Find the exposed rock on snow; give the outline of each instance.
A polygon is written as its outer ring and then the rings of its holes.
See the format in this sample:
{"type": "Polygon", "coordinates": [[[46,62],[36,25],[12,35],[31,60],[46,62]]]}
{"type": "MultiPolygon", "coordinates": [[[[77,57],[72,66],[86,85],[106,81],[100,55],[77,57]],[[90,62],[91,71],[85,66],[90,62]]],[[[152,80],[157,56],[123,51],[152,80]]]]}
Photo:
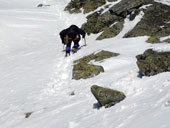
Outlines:
{"type": "Polygon", "coordinates": [[[101,40],[106,38],[110,38],[114,37],[119,34],[122,29],[123,29],[123,25],[124,21],[119,21],[121,22],[118,22],[113,25],[109,27],[105,27],[103,30],[103,33],[100,35],[99,36],[97,39],[97,40],[101,40]]]}
{"type": "Polygon", "coordinates": [[[120,54],[116,53],[115,53],[107,51],[102,50],[102,51],[99,52],[95,54],[93,53],[78,60],[74,61],[74,63],[78,63],[83,62],[87,63],[93,60],[98,61],[102,61],[102,60],[117,56],[120,54]]]}
{"type": "Polygon", "coordinates": [[[122,0],[122,1],[109,9],[110,13],[114,15],[121,16],[119,17],[124,17],[124,18],[128,15],[130,14],[144,5],[151,3],[152,3],[152,0],[137,0],[139,1],[135,0],[122,0]]]}
{"type": "Polygon", "coordinates": [[[73,79],[74,79],[78,80],[82,78],[83,79],[85,79],[93,77],[100,74],[100,72],[104,72],[104,70],[102,66],[99,66],[91,64],[84,63],[82,62],[83,63],[79,63],[75,65],[74,64],[73,73],[73,79]]]}
{"type": "Polygon", "coordinates": [[[25,118],[29,118],[30,116],[33,112],[29,112],[25,113],[25,118]]]}
{"type": "Polygon", "coordinates": [[[116,15],[111,14],[109,11],[106,12],[102,14],[102,10],[95,12],[87,17],[87,21],[86,23],[82,25],[82,29],[84,29],[88,35],[92,33],[95,34],[96,34],[100,32],[104,31],[103,35],[102,34],[98,39],[104,39],[103,38],[103,37],[102,38],[100,37],[102,36],[104,36],[104,38],[106,38],[113,37],[118,34],[119,34],[123,27],[124,20],[123,18],[116,15]],[[107,37],[106,34],[104,33],[107,33],[107,37]]]}
{"type": "Polygon", "coordinates": [[[65,11],[69,11],[71,13],[78,13],[82,12],[81,9],[82,7],[83,9],[83,13],[87,13],[93,11],[99,7],[105,4],[106,2],[106,0],[90,0],[92,1],[88,0],[73,0],[65,7],[65,11]]]}
{"type": "Polygon", "coordinates": [[[38,3],[37,7],[47,7],[51,5],[39,4],[38,3]]]}
{"type": "MultiPolygon", "coordinates": [[[[87,17],[87,22],[82,25],[82,29],[83,29],[89,34],[93,33],[94,34],[98,33],[103,32],[97,39],[97,40],[101,40],[105,38],[110,38],[114,37],[120,33],[123,28],[123,26],[125,18],[129,18],[131,22],[132,21],[133,21],[138,14],[142,11],[144,12],[144,16],[143,17],[134,28],[124,35],[124,38],[142,36],[153,36],[162,37],[170,35],[170,23],[167,21],[170,21],[170,9],[168,5],[166,5],[159,3],[155,2],[152,0],[122,0],[120,2],[106,10],[106,9],[102,8],[97,10],[88,16],[87,17]]],[[[92,6],[95,5],[91,3],[87,0],[79,1],[74,0],[67,6],[69,6],[69,10],[72,11],[79,5],[79,10],[80,10],[81,6],[84,10],[84,12],[89,12],[94,10],[106,3],[104,1],[98,1],[97,3],[92,9],[92,6]],[[91,4],[87,6],[87,8],[83,7],[88,3],[91,4]],[[98,2],[100,3],[99,5],[98,2]],[[69,5],[71,4],[72,6],[69,5]]],[[[75,11],[77,12],[81,12],[82,11],[75,11]]],[[[112,2],[112,0],[111,1],[108,2],[112,2]]]]}
{"type": "Polygon", "coordinates": [[[119,55],[118,53],[108,52],[110,51],[103,51],[102,49],[102,51],[95,54],[93,53],[78,60],[74,61],[74,63],[76,63],[73,68],[73,79],[74,79],[78,80],[82,78],[83,79],[91,78],[92,77],[96,76],[100,74],[100,72],[104,72],[104,70],[102,66],[92,65],[94,64],[88,64],[89,62],[93,60],[96,61],[101,61],[105,59],[119,55]]]}
{"type": "Polygon", "coordinates": [[[146,41],[149,43],[160,43],[160,38],[156,36],[150,36],[148,40],[146,41]]]}
{"type": "Polygon", "coordinates": [[[91,91],[101,106],[110,107],[116,104],[125,99],[126,96],[125,96],[123,92],[118,91],[106,88],[101,87],[96,85],[94,85],[91,87],[91,91]]]}
{"type": "Polygon", "coordinates": [[[139,13],[142,9],[139,8],[149,3],[152,3],[152,0],[142,0],[138,1],[132,0],[122,0],[121,2],[115,5],[109,9],[109,10],[102,14],[102,12],[95,12],[89,16],[87,18],[87,23],[83,24],[82,27],[87,33],[87,34],[91,34],[91,33],[95,34],[103,31],[103,32],[97,39],[97,40],[101,40],[105,38],[110,38],[114,37],[120,33],[123,28],[124,20],[129,14],[129,20],[134,20],[135,18],[139,13]]]}
{"type": "Polygon", "coordinates": [[[165,42],[170,43],[170,37],[169,39],[163,40],[163,42],[165,42]]]}
{"type": "Polygon", "coordinates": [[[135,26],[133,30],[127,33],[124,37],[129,37],[146,36],[144,35],[151,36],[155,36],[160,37],[169,36],[170,34],[170,23],[167,21],[170,21],[170,8],[169,6],[158,3],[153,3],[153,5],[146,8],[148,9],[144,10],[143,10],[145,14],[144,16],[139,23],[135,26]]]}
{"type": "Polygon", "coordinates": [[[149,49],[145,51],[144,54],[139,55],[135,58],[137,58],[137,64],[142,74],[142,75],[149,76],[155,75],[159,73],[170,71],[170,52],[158,52],[151,50],[153,49],[149,49]]]}

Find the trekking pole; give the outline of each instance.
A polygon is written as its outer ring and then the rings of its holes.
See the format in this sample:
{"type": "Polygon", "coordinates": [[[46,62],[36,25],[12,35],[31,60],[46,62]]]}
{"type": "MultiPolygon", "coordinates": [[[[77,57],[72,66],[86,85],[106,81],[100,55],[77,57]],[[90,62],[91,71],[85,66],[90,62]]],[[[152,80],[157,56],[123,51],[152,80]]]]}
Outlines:
{"type": "Polygon", "coordinates": [[[84,46],[87,46],[86,39],[84,37],[84,46]]]}

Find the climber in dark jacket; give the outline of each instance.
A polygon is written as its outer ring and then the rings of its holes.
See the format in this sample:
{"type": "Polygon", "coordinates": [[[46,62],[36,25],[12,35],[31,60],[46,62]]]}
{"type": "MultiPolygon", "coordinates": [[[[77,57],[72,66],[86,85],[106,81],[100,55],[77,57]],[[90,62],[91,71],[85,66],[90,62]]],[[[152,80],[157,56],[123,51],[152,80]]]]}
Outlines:
{"type": "MultiPolygon", "coordinates": [[[[82,38],[85,38],[86,33],[81,29],[75,25],[71,25],[70,27],[61,31],[60,34],[59,34],[63,44],[66,45],[66,51],[65,49],[66,53],[66,57],[69,53],[70,56],[71,46],[72,40],[74,43],[74,45],[72,49],[73,53],[77,48],[78,50],[79,45],[79,41],[80,41],[82,35],[82,38]]],[[[85,44],[86,46],[86,41],[85,44]]]]}

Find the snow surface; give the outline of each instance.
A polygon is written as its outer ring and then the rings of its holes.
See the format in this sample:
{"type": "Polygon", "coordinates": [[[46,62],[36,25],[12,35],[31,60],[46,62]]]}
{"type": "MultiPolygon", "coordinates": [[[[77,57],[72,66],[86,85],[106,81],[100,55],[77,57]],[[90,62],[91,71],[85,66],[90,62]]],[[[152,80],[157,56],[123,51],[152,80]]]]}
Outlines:
{"type": "Polygon", "coordinates": [[[170,6],[170,0],[153,0],[156,2],[168,5],[170,6]]]}
{"type": "MultiPolygon", "coordinates": [[[[76,24],[79,26],[87,20],[83,14],[71,15],[62,10],[70,0],[10,0],[12,1],[1,0],[0,4],[0,77],[0,128],[102,128],[100,127],[109,128],[170,128],[170,122],[170,72],[163,73],[150,77],[138,77],[138,69],[135,56],[142,53],[148,48],[152,48],[160,50],[165,50],[170,49],[170,45],[165,44],[149,44],[145,42],[149,37],[141,37],[125,39],[122,38],[123,34],[131,29],[143,16],[142,11],[133,22],[125,20],[124,28],[120,35],[115,38],[98,41],[95,40],[98,35],[93,35],[87,36],[87,46],[78,51],[78,53],[65,58],[62,51],[63,47],[58,34],[61,30],[72,24],[76,24]],[[105,50],[120,53],[120,56],[106,60],[97,64],[102,65],[106,71],[93,78],[85,80],[72,80],[72,75],[73,61],[91,53],[100,51],[105,50]],[[123,101],[110,108],[105,109],[104,107],[98,109],[95,107],[97,102],[90,91],[90,87],[95,84],[122,91],[126,94],[127,98],[123,101]],[[35,7],[40,3],[50,4],[50,7],[40,8],[35,7]],[[29,118],[25,118],[25,113],[32,112],[29,118]],[[73,91],[75,95],[70,95],[73,91]]],[[[82,40],[81,45],[84,45],[82,40]]]]}

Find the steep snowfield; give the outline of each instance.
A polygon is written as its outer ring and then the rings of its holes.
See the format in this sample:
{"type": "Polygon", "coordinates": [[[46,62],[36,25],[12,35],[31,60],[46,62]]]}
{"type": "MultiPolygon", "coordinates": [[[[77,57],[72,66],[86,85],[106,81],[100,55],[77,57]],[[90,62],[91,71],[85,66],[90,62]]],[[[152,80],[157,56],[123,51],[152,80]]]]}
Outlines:
{"type": "MultiPolygon", "coordinates": [[[[145,42],[148,37],[142,37],[126,39],[122,39],[122,34],[131,29],[142,17],[143,13],[141,12],[132,23],[127,18],[123,30],[116,38],[97,41],[95,39],[98,35],[93,35],[87,36],[87,46],[78,51],[78,53],[65,58],[62,51],[63,47],[58,34],[61,30],[72,24],[76,24],[79,26],[86,21],[85,16],[81,15],[70,15],[62,10],[69,0],[26,0],[13,0],[9,2],[5,0],[1,0],[0,3],[0,76],[0,128],[98,128],[102,127],[107,128],[169,128],[170,124],[169,120],[170,116],[170,73],[162,73],[157,76],[138,78],[138,69],[135,56],[142,53],[149,48],[153,48],[159,50],[165,50],[170,49],[170,45],[162,44],[153,45],[145,42]],[[93,52],[97,52],[101,50],[107,50],[120,53],[120,56],[106,60],[101,63],[97,63],[104,67],[105,72],[91,79],[77,81],[72,79],[72,70],[73,60],[80,58],[93,52]],[[90,91],[90,86],[96,84],[106,87],[122,91],[126,94],[127,98],[118,104],[110,108],[106,109],[102,106],[99,110],[95,108],[96,101],[90,91]],[[39,8],[35,7],[40,3],[51,4],[51,7],[39,8]],[[25,113],[32,112],[29,118],[25,118],[25,113]],[[74,92],[74,96],[69,95],[74,92]]],[[[82,40],[81,45],[84,45],[82,40]]]]}

